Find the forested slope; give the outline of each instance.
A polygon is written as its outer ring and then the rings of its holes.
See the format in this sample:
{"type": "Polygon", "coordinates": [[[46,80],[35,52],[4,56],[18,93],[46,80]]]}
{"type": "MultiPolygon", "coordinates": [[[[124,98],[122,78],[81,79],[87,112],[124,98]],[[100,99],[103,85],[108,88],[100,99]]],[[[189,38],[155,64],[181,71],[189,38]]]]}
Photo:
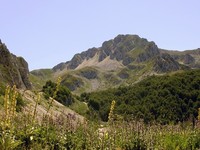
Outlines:
{"type": "Polygon", "coordinates": [[[178,73],[161,76],[151,76],[137,84],[133,86],[126,87],[122,87],[115,89],[110,89],[105,91],[89,93],[83,93],[81,96],[81,100],[88,102],[90,109],[90,116],[92,115],[100,118],[104,121],[107,121],[110,105],[112,100],[116,100],[116,106],[113,113],[117,114],[125,119],[142,119],[146,122],[154,121],[165,124],[168,123],[176,123],[191,120],[197,117],[198,113],[198,109],[200,106],[200,70],[192,70],[178,73]]]}

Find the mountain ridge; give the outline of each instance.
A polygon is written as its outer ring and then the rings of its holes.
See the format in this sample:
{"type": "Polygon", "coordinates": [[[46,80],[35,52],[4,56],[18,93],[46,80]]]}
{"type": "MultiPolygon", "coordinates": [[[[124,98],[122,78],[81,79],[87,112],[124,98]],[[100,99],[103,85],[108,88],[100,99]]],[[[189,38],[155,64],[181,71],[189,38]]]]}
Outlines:
{"type": "Polygon", "coordinates": [[[148,41],[146,39],[142,38],[141,38],[137,35],[119,35],[113,39],[103,42],[102,46],[98,48],[96,48],[94,47],[80,53],[74,55],[74,56],[71,60],[64,63],[61,63],[53,67],[54,72],[55,71],[60,69],[61,71],[63,68],[74,69],[84,61],[94,57],[96,54],[98,57],[97,59],[99,63],[100,62],[103,61],[106,57],[110,56],[110,59],[113,60],[122,61],[123,64],[128,64],[131,58],[127,57],[129,56],[125,54],[130,51],[134,48],[136,47],[145,46],[148,41]],[[122,44],[123,42],[123,46],[122,44]]]}
{"type": "MultiPolygon", "coordinates": [[[[61,71],[65,69],[71,70],[78,68],[79,66],[80,65],[86,61],[92,59],[90,58],[98,57],[96,63],[99,63],[109,56],[111,60],[117,60],[118,62],[121,61],[124,66],[126,66],[132,62],[135,61],[139,63],[145,61],[149,59],[149,57],[152,57],[156,55],[161,55],[161,58],[163,53],[167,53],[168,54],[176,60],[180,59],[181,58],[177,58],[177,53],[182,53],[182,54],[186,53],[185,64],[191,64],[194,60],[192,60],[193,56],[191,57],[190,53],[197,53],[200,49],[189,50],[183,51],[179,51],[165,50],[157,47],[157,45],[152,41],[149,42],[146,38],[141,38],[137,35],[133,35],[127,34],[129,35],[119,35],[113,39],[103,42],[102,46],[98,48],[94,47],[80,53],[75,54],[73,58],[69,61],[60,63],[55,66],[52,68],[55,72],[57,71],[61,71]],[[131,57],[130,53],[135,49],[136,52],[138,48],[141,51],[137,53],[140,53],[137,58],[131,57]],[[146,51],[142,54],[141,52],[142,50],[146,51]],[[192,62],[188,62],[188,61],[192,61],[192,62]]],[[[165,54],[164,57],[166,56],[165,54]]]]}

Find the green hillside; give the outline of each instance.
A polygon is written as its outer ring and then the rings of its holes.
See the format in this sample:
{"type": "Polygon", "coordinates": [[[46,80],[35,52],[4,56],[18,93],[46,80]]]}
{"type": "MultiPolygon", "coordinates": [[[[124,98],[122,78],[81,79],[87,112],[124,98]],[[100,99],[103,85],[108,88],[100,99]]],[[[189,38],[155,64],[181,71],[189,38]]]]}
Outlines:
{"type": "Polygon", "coordinates": [[[41,69],[39,70],[35,70],[30,72],[29,78],[32,84],[34,89],[36,90],[40,89],[38,90],[41,90],[43,85],[45,85],[46,81],[54,79],[53,78],[53,71],[50,69],[41,69]]]}

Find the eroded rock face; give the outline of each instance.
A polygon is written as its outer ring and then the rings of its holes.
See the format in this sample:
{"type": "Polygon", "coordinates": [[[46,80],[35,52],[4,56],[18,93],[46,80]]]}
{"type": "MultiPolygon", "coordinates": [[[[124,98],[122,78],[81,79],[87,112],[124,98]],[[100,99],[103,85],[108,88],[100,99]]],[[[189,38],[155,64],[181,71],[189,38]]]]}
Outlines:
{"type": "Polygon", "coordinates": [[[126,72],[121,72],[117,75],[122,79],[125,79],[129,78],[129,74],[126,72]]]}
{"type": "Polygon", "coordinates": [[[143,62],[152,58],[159,55],[160,53],[160,52],[157,46],[154,42],[151,42],[147,44],[144,49],[144,52],[140,54],[139,55],[136,60],[138,63],[143,62]]]}
{"type": "Polygon", "coordinates": [[[180,67],[179,63],[172,58],[169,54],[163,54],[161,55],[156,57],[155,63],[154,66],[154,71],[158,72],[159,73],[163,73],[172,71],[176,71],[180,69],[180,67]]]}
{"type": "Polygon", "coordinates": [[[191,55],[188,54],[184,55],[184,56],[183,60],[184,64],[192,64],[196,61],[195,60],[191,55]]]}
{"type": "Polygon", "coordinates": [[[4,84],[15,85],[18,87],[16,88],[31,89],[31,84],[28,78],[29,71],[28,67],[28,63],[21,57],[18,57],[10,53],[5,44],[1,43],[0,44],[0,78],[6,83],[4,84]]]}
{"type": "Polygon", "coordinates": [[[26,62],[24,58],[20,57],[16,57],[17,59],[17,64],[16,68],[17,66],[22,80],[22,82],[24,85],[26,89],[31,89],[31,84],[28,77],[29,71],[28,67],[28,63],[26,62]]]}
{"type": "Polygon", "coordinates": [[[74,56],[71,60],[66,62],[67,63],[61,63],[53,67],[53,71],[57,71],[59,70],[61,71],[66,68],[69,69],[74,69],[78,67],[84,60],[87,60],[95,56],[99,50],[96,48],[90,48],[92,49],[88,49],[88,50],[78,54],[74,55],[74,56]]]}
{"type": "Polygon", "coordinates": [[[135,48],[138,47],[142,47],[144,46],[149,42],[145,39],[141,38],[137,35],[118,35],[118,36],[114,38],[114,40],[107,41],[103,43],[102,48],[101,48],[108,57],[109,55],[111,59],[117,59],[115,60],[120,61],[122,60],[122,62],[125,66],[126,65],[134,61],[134,59],[129,56],[128,52],[129,52],[135,48]]]}
{"type": "Polygon", "coordinates": [[[85,70],[81,70],[80,72],[80,75],[90,80],[90,79],[94,79],[98,77],[97,72],[94,70],[89,69],[85,70]]]}
{"type": "Polygon", "coordinates": [[[57,65],[52,68],[52,70],[56,72],[57,71],[62,70],[66,67],[66,63],[61,63],[57,65]]]}
{"type": "Polygon", "coordinates": [[[195,61],[194,57],[193,57],[189,54],[184,54],[182,55],[171,55],[173,59],[176,59],[174,60],[184,63],[182,64],[190,65],[195,63],[195,61]]]}
{"type": "Polygon", "coordinates": [[[73,91],[80,87],[84,85],[84,82],[79,78],[77,78],[71,75],[68,75],[64,77],[61,82],[61,85],[65,86],[72,91],[73,91]]]}

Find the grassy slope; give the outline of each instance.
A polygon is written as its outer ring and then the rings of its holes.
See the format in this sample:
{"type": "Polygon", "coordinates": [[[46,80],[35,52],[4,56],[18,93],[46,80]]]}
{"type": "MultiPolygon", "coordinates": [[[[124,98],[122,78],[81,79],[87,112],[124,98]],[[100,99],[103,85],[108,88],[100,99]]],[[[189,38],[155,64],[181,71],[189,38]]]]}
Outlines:
{"type": "Polygon", "coordinates": [[[30,73],[29,78],[32,84],[34,89],[36,90],[37,88],[37,90],[42,89],[42,87],[46,82],[46,81],[50,80],[54,80],[53,75],[53,71],[50,69],[41,69],[39,70],[35,70],[31,72],[30,73]]]}
{"type": "MultiPolygon", "coordinates": [[[[60,115],[68,116],[66,115],[70,114],[75,114],[77,118],[77,120],[82,121],[83,121],[83,117],[71,109],[54,100],[51,107],[50,108],[49,114],[53,116],[53,118],[55,118],[60,115]]],[[[34,111],[35,106],[37,99],[37,95],[30,91],[21,91],[21,92],[23,95],[26,105],[24,108],[25,113],[31,113],[31,115],[34,111]]],[[[48,100],[46,100],[42,95],[41,98],[39,102],[36,110],[38,119],[41,120],[44,115],[46,115],[49,105],[50,105],[48,100]]],[[[74,105],[75,108],[77,101],[74,105]]],[[[77,104],[80,105],[82,104],[77,104]]],[[[82,108],[85,109],[87,108],[82,108]]],[[[84,113],[84,110],[83,111],[84,113]]]]}

